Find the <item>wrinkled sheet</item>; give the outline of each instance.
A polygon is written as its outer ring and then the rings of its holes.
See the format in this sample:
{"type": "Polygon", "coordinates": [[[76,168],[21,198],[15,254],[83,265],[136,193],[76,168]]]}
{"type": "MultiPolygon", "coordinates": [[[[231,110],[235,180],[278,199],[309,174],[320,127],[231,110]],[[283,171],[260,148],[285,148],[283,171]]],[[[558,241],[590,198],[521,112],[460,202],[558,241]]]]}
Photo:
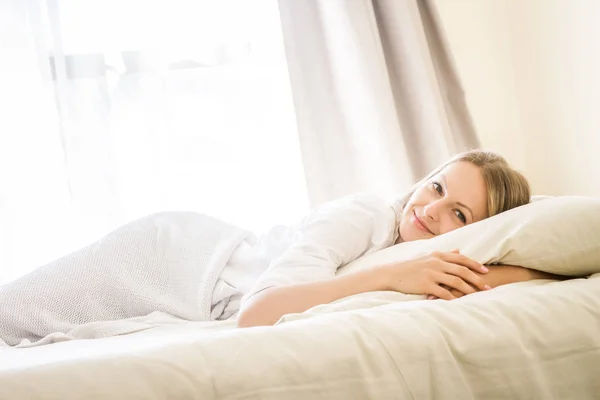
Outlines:
{"type": "Polygon", "coordinates": [[[7,399],[277,399],[501,399],[596,399],[600,390],[600,278],[598,274],[590,278],[562,282],[534,281],[504,286],[449,302],[441,300],[425,301],[420,297],[388,292],[362,294],[314,308],[304,313],[286,316],[274,327],[236,329],[232,322],[194,322],[154,328],[127,335],[91,340],[78,340],[31,348],[0,350],[0,399],[7,399]]]}

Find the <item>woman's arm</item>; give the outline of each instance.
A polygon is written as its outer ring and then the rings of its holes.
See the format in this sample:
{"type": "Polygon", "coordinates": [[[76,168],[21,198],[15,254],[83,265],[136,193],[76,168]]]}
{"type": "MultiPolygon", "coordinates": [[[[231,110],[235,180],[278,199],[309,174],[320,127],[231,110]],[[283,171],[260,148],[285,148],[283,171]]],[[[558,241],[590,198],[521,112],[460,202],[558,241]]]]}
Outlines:
{"type": "Polygon", "coordinates": [[[565,276],[556,275],[539,271],[518,266],[506,265],[494,265],[490,267],[490,272],[485,276],[484,280],[493,287],[514,283],[538,279],[549,279],[562,280],[569,279],[569,277],[565,276]]]}
{"type": "MultiPolygon", "coordinates": [[[[270,260],[269,266],[242,299],[242,305],[248,299],[268,288],[326,281],[335,278],[337,269],[341,266],[349,263],[367,253],[377,251],[393,244],[396,221],[394,211],[388,203],[376,196],[365,194],[359,194],[340,199],[324,204],[302,219],[301,223],[265,239],[268,248],[272,242],[275,249],[289,241],[291,242],[281,254],[270,260]]],[[[272,257],[269,250],[266,258],[272,257]]]]}
{"type": "Polygon", "coordinates": [[[293,243],[278,257],[274,259],[266,270],[242,299],[238,322],[240,326],[268,325],[275,323],[283,314],[304,311],[316,305],[331,302],[340,298],[367,291],[377,290],[380,277],[362,276],[340,279],[336,277],[336,271],[342,265],[346,265],[366,253],[376,251],[393,244],[396,219],[394,211],[388,203],[373,195],[358,194],[337,200],[323,205],[303,219],[301,224],[293,234],[293,243]]]}
{"type": "MultiPolygon", "coordinates": [[[[502,285],[539,279],[563,280],[570,279],[573,277],[552,274],[518,266],[506,265],[492,265],[489,272],[484,276],[482,275],[483,280],[492,287],[502,286],[502,285]]],[[[464,296],[465,294],[451,288],[450,292],[457,298],[464,296]]],[[[428,299],[436,299],[437,297],[433,296],[429,296],[428,299]]]]}
{"type": "MultiPolygon", "coordinates": [[[[553,274],[549,273],[535,270],[531,269],[524,268],[524,269],[527,269],[529,275],[529,279],[527,280],[541,279],[562,280],[566,280],[574,278],[575,277],[553,274]]],[[[519,268],[523,268],[524,267],[517,267],[519,268]]]]}
{"type": "Polygon", "coordinates": [[[278,286],[265,289],[255,294],[243,302],[237,321],[238,328],[273,324],[285,314],[303,312],[317,305],[329,303],[339,299],[364,292],[389,290],[412,294],[431,294],[448,300],[456,298],[450,291],[441,286],[444,285],[464,293],[472,293],[478,290],[491,289],[483,281],[482,277],[473,271],[485,274],[487,270],[479,263],[453,251],[446,253],[437,252],[413,260],[387,264],[322,281],[278,286]]]}
{"type": "Polygon", "coordinates": [[[361,293],[373,291],[385,290],[386,286],[384,275],[370,270],[365,270],[338,277],[329,280],[291,285],[286,285],[264,289],[248,299],[243,305],[237,320],[237,327],[245,327],[267,325],[272,325],[280,319],[284,314],[303,312],[315,306],[332,302],[342,298],[361,293]]]}

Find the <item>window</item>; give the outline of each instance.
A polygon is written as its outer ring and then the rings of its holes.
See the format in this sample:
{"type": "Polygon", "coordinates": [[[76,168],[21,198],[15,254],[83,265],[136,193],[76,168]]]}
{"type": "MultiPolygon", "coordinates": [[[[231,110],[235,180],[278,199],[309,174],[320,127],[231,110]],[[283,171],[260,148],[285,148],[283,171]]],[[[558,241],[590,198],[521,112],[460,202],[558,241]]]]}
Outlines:
{"type": "MultiPolygon", "coordinates": [[[[175,210],[201,211],[255,231],[299,217],[309,210],[276,0],[255,2],[239,0],[175,1],[104,0],[100,1],[48,0],[40,28],[42,54],[47,54],[48,84],[37,87],[38,92],[26,95],[46,100],[27,105],[29,115],[56,113],[56,118],[51,117],[17,127],[30,136],[12,156],[12,164],[37,165],[19,179],[20,169],[13,169],[12,188],[3,183],[9,198],[2,212],[7,219],[2,236],[11,238],[0,259],[8,267],[0,280],[7,280],[84,245],[121,224],[153,212],[175,210]],[[24,146],[36,147],[36,158],[24,146]]],[[[4,146],[18,131],[2,129],[4,146]]]]}

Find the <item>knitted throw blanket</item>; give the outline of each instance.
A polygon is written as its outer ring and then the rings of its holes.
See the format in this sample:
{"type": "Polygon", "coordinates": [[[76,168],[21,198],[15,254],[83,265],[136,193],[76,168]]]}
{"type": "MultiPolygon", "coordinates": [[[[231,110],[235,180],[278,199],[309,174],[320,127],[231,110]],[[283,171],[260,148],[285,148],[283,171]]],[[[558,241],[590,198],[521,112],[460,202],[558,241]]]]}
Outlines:
{"type": "Polygon", "coordinates": [[[219,316],[211,316],[211,296],[219,275],[235,249],[246,236],[246,231],[206,215],[183,212],[169,212],[148,216],[125,225],[89,246],[48,264],[15,281],[0,287],[0,346],[12,346],[25,347],[73,339],[103,337],[133,332],[160,324],[186,321],[209,321],[219,316]]]}

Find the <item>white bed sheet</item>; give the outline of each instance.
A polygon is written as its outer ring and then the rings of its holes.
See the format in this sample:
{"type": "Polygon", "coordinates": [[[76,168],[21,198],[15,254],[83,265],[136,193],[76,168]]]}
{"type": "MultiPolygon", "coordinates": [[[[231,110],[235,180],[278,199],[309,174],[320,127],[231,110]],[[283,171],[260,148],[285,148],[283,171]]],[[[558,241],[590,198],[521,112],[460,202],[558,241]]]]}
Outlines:
{"type": "Polygon", "coordinates": [[[364,294],[310,310],[302,314],[286,316],[277,326],[241,330],[234,328],[233,322],[191,323],[159,327],[128,335],[102,339],[73,341],[32,348],[0,350],[0,399],[345,399],[532,399],[593,399],[600,393],[600,275],[589,278],[556,283],[540,281],[509,285],[453,301],[405,301],[420,298],[387,292],[364,294]]]}

